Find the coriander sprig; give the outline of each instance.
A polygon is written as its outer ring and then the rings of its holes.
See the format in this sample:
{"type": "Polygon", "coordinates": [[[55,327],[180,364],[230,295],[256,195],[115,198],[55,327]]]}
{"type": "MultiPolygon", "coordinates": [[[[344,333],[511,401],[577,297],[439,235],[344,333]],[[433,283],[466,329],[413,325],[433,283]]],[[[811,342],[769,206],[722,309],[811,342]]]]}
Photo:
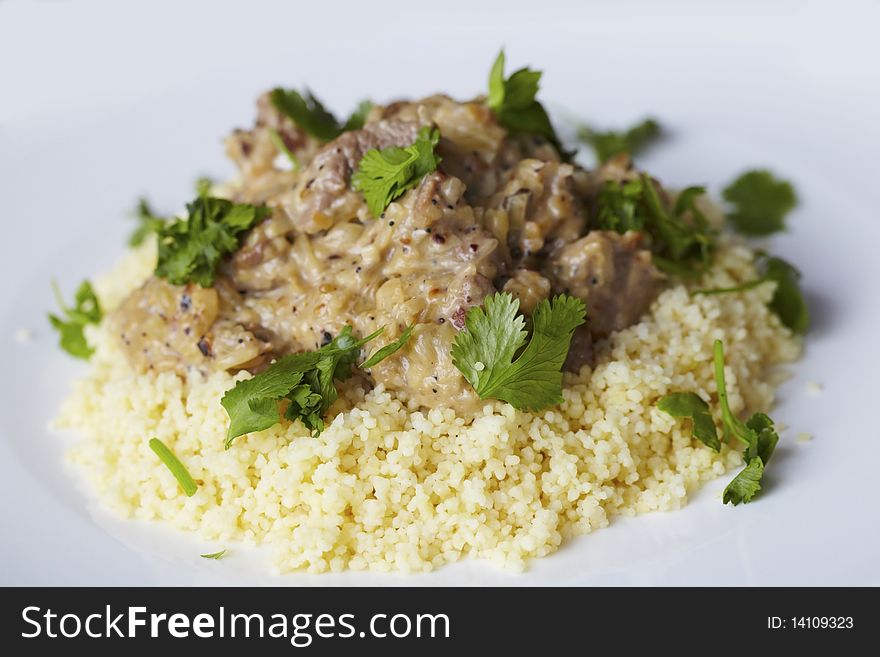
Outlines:
{"type": "Polygon", "coordinates": [[[585,306],[582,300],[566,295],[558,295],[549,301],[544,298],[533,311],[531,336],[525,329],[526,324],[523,316],[518,314],[519,301],[509,293],[496,293],[484,299],[483,306],[470,307],[465,318],[465,330],[456,335],[451,352],[454,364],[482,399],[494,398],[504,401],[519,409],[538,410],[562,402],[562,367],[568,353],[573,331],[585,321],[585,306]]]}
{"type": "Polygon", "coordinates": [[[67,306],[63,299],[57,282],[52,281],[53,292],[64,318],[54,314],[48,314],[48,318],[53,328],[59,332],[59,344],[62,349],[74,357],[88,360],[95,351],[87,342],[84,331],[86,326],[90,324],[98,324],[101,320],[103,315],[99,300],[89,281],[83,281],[75,293],[73,308],[67,306]]]}
{"type": "MultiPolygon", "coordinates": [[[[724,354],[723,343],[717,339],[713,345],[713,365],[724,434],[726,443],[735,438],[744,446],[743,456],[746,466],[726,487],[723,494],[723,502],[735,505],[750,502],[761,489],[761,481],[767,464],[774,451],[779,438],[772,419],[764,413],[753,413],[745,423],[735,416],[730,409],[724,371],[724,354]]],[[[693,421],[694,435],[708,447],[717,452],[720,448],[716,429],[707,403],[694,393],[675,392],[667,395],[658,401],[657,408],[675,417],[687,417],[693,421]]]]}
{"type": "MultiPolygon", "coordinates": [[[[326,345],[314,351],[291,354],[280,359],[252,378],[240,381],[224,395],[220,402],[231,419],[224,448],[229,449],[235,439],[242,435],[270,428],[281,421],[281,402],[288,404],[283,417],[291,421],[299,420],[316,435],[324,430],[323,416],[338,396],[335,381],[352,377],[352,369],[363,347],[382,333],[382,328],[360,340],[354,337],[350,326],[345,326],[338,336],[326,345]]],[[[410,326],[398,340],[380,349],[362,367],[371,367],[400,349],[408,340],[413,330],[410,326]]]]}
{"type": "Polygon", "coordinates": [[[164,222],[157,227],[158,243],[158,258],[155,275],[165,279],[173,285],[182,285],[193,282],[208,288],[214,283],[216,269],[222,258],[238,249],[241,235],[271,213],[267,207],[236,203],[223,199],[201,195],[187,205],[188,217],[164,222]]]}
{"type": "Polygon", "coordinates": [[[513,132],[532,133],[542,135],[552,143],[563,157],[567,159],[570,154],[564,151],[546,111],[543,106],[536,98],[542,73],[528,68],[519,69],[506,78],[504,77],[505,55],[501,49],[490,71],[486,104],[493,112],[501,125],[513,132]]]}
{"type": "Polygon", "coordinates": [[[653,180],[645,173],[638,178],[620,183],[608,180],[600,189],[596,199],[596,227],[602,230],[613,230],[622,234],[630,230],[643,231],[647,236],[654,263],[658,268],[668,273],[686,277],[696,277],[711,265],[714,237],[713,230],[695,201],[705,193],[705,189],[697,186],[688,187],[679,194],[674,204],[667,204],[661,197],[653,180]]]}

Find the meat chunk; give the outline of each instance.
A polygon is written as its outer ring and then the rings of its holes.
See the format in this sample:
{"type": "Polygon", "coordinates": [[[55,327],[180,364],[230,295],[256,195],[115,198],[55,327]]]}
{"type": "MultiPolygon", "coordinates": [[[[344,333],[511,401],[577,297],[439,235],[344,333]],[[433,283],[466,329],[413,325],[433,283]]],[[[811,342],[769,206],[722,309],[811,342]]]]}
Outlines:
{"type": "Polygon", "coordinates": [[[176,286],[154,277],[127,298],[109,317],[111,328],[118,334],[122,348],[132,365],[139,371],[155,370],[162,371],[169,370],[184,374],[190,367],[207,372],[216,369],[238,369],[251,368],[260,365],[273,346],[267,341],[259,338],[241,324],[242,314],[238,309],[240,302],[234,290],[220,281],[212,288],[203,288],[195,284],[176,286]]]}
{"type": "Polygon", "coordinates": [[[550,279],[555,293],[568,293],[584,300],[587,308],[587,326],[593,338],[604,337],[637,321],[648,309],[655,296],[662,276],[653,264],[650,252],[641,248],[642,235],[632,231],[623,235],[608,231],[593,231],[586,236],[561,248],[549,257],[544,270],[550,279]]]}
{"type": "Polygon", "coordinates": [[[384,120],[367,125],[361,130],[347,132],[323,147],[315,156],[303,172],[292,199],[286,208],[297,230],[310,234],[325,230],[339,221],[347,221],[364,214],[366,207],[361,194],[350,189],[350,179],[360,160],[368,150],[388,148],[392,146],[405,147],[415,142],[419,128],[419,123],[394,120],[384,120]]]}

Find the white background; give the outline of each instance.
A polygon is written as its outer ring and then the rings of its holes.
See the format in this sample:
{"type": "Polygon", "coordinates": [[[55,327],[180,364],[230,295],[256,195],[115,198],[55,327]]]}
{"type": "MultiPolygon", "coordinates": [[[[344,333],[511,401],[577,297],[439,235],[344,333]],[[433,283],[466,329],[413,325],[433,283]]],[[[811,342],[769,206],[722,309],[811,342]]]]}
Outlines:
{"type": "Polygon", "coordinates": [[[880,2],[857,2],[399,2],[113,2],[0,0],[0,364],[0,504],[5,535],[0,540],[0,584],[212,584],[216,583],[325,584],[880,584],[877,480],[880,469],[878,312],[880,171],[877,162],[880,107],[880,2]],[[61,461],[67,439],[45,429],[72,378],[85,370],[58,351],[43,314],[53,306],[48,281],[57,276],[69,292],[78,281],[109,267],[119,255],[131,223],[126,216],[138,195],[147,193],[161,210],[176,210],[186,199],[198,174],[229,175],[219,140],[233,127],[250,125],[255,95],[276,84],[310,87],[341,115],[360,99],[423,95],[440,89],[464,98],[482,91],[492,59],[503,44],[511,67],[529,65],[544,70],[541,97],[562,114],[616,127],[651,113],[668,126],[670,137],[639,161],[669,185],[707,183],[715,191],[747,166],[769,166],[796,183],[801,200],[789,233],[773,240],[773,249],[802,267],[815,325],[795,377],[784,386],[774,417],[788,426],[772,464],[765,496],[747,507],[723,507],[716,498],[725,481],[711,483],[681,512],[643,516],[571,542],[553,557],[536,562],[524,576],[509,575],[479,561],[456,565],[424,577],[266,575],[242,549],[216,564],[196,556],[217,547],[172,532],[93,515],[61,461]],[[13,337],[21,327],[35,331],[35,341],[20,345],[13,337]],[[824,385],[818,397],[805,392],[810,380],[824,385]],[[809,444],[794,440],[803,431],[815,435],[809,444]]]}

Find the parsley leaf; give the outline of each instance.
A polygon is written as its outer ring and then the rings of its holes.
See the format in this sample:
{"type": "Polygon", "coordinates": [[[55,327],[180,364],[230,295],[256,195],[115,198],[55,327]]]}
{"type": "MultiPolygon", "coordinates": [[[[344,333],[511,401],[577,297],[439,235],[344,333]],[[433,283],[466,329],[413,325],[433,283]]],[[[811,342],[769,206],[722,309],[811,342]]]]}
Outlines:
{"type": "Polygon", "coordinates": [[[771,172],[766,170],[753,170],[743,174],[723,190],[723,196],[733,207],[728,217],[740,232],[749,235],[760,236],[783,230],[785,216],[797,203],[796,194],[791,184],[783,180],[775,178],[771,172]]]}
{"type": "Polygon", "coordinates": [[[171,472],[177,480],[185,494],[191,498],[197,491],[198,487],[186,468],[176,456],[163,442],[156,438],[152,438],[149,442],[150,449],[155,453],[171,472]]]}
{"type": "Polygon", "coordinates": [[[155,275],[167,279],[171,284],[178,285],[195,282],[205,288],[213,285],[216,268],[222,258],[239,248],[239,236],[269,214],[269,208],[244,204],[237,204],[227,200],[205,196],[200,196],[187,206],[188,218],[165,222],[158,226],[158,262],[155,275]]]}
{"type": "Polygon", "coordinates": [[[657,404],[658,408],[674,417],[681,418],[690,418],[693,422],[693,435],[714,451],[719,451],[720,445],[715,425],[707,403],[695,393],[687,392],[677,392],[665,395],[657,404]]]}
{"type": "Polygon", "coordinates": [[[727,439],[732,436],[745,445],[743,456],[747,466],[725,489],[722,502],[736,504],[749,502],[761,488],[760,482],[767,464],[773,453],[778,442],[778,436],[773,421],[764,413],[755,413],[744,423],[732,413],[729,406],[724,375],[724,358],[723,345],[720,340],[716,340],[713,347],[715,375],[722,415],[722,419],[727,439]]]}
{"type": "Polygon", "coordinates": [[[75,304],[73,308],[68,307],[63,300],[57,283],[53,281],[52,285],[54,293],[65,319],[51,313],[47,316],[52,325],[60,334],[59,345],[63,350],[75,357],[88,360],[95,351],[88,343],[84,334],[84,327],[89,324],[98,324],[102,317],[102,310],[98,299],[89,281],[82,282],[75,294],[74,300],[75,304]]]}
{"type": "Polygon", "coordinates": [[[222,397],[221,402],[230,419],[225,446],[227,450],[238,436],[270,428],[281,421],[279,402],[287,400],[286,419],[293,421],[298,419],[314,433],[319,434],[324,429],[323,416],[338,396],[334,380],[345,380],[352,376],[352,368],[363,346],[381,334],[383,328],[360,340],[354,337],[350,326],[346,326],[334,340],[317,350],[288,355],[278,360],[262,372],[249,379],[240,381],[222,397]]]}
{"type": "Polygon", "coordinates": [[[519,69],[505,79],[504,74],[505,58],[504,51],[500,50],[489,74],[487,105],[494,113],[499,123],[510,131],[540,134],[549,140],[564,158],[571,155],[563,150],[546,110],[536,98],[542,73],[526,68],[519,69]]]}
{"type": "Polygon", "coordinates": [[[772,299],[769,304],[770,308],[776,313],[784,325],[796,333],[805,334],[809,327],[809,310],[799,285],[801,274],[793,265],[780,258],[765,255],[760,258],[758,268],[764,272],[759,278],[735,286],[724,288],[713,288],[697,290],[693,294],[713,295],[739,292],[748,290],[769,281],[776,282],[776,288],[772,299]]]}
{"type": "Polygon", "coordinates": [[[378,350],[365,361],[361,366],[362,369],[368,369],[374,366],[403,347],[409,340],[414,328],[414,324],[410,324],[404,331],[398,339],[386,345],[378,350]]]}
{"type": "Polygon", "coordinates": [[[421,127],[415,142],[410,146],[403,148],[393,146],[385,149],[371,149],[366,152],[359,162],[358,168],[352,177],[352,185],[354,189],[363,192],[367,204],[374,217],[379,217],[391,202],[416,186],[424,176],[436,170],[441,158],[434,153],[434,148],[440,140],[439,130],[421,127]]]}
{"type": "Polygon", "coordinates": [[[156,215],[146,198],[141,197],[138,202],[134,215],[139,223],[138,227],[133,231],[129,237],[129,245],[134,248],[141,245],[149,234],[158,232],[165,219],[156,215]]]}
{"type": "Polygon", "coordinates": [[[451,352],[454,364],[482,399],[493,398],[502,400],[521,410],[526,409],[538,410],[562,402],[562,367],[568,352],[573,331],[585,321],[585,306],[581,300],[567,295],[555,296],[552,301],[544,300],[539,303],[532,316],[532,332],[526,345],[525,319],[517,313],[520,302],[508,293],[497,293],[485,298],[483,307],[476,306],[469,309],[465,319],[466,329],[456,335],[451,352]]]}
{"type": "Polygon", "coordinates": [[[368,101],[362,101],[344,124],[340,124],[334,115],[324,107],[322,103],[307,89],[303,95],[297,91],[277,88],[270,93],[270,100],[277,109],[292,120],[307,133],[324,142],[331,141],[344,132],[359,129],[363,127],[366,117],[372,107],[372,103],[368,101]]]}
{"type": "Polygon", "coordinates": [[[623,132],[613,131],[600,132],[583,125],[578,132],[578,138],[593,148],[599,162],[603,163],[619,153],[637,154],[661,135],[661,126],[653,119],[649,118],[623,132]]]}

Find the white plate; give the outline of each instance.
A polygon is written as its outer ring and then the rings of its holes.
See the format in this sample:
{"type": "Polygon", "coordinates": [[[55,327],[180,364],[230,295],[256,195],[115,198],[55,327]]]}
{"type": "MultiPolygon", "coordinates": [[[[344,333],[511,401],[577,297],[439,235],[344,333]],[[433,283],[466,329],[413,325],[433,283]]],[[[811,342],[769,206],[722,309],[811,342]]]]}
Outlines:
{"type": "Polygon", "coordinates": [[[0,310],[0,492],[6,534],[0,542],[0,584],[478,584],[880,584],[877,476],[880,458],[877,388],[880,262],[880,182],[877,175],[878,42],[872,34],[880,16],[877,2],[852,3],[845,17],[808,3],[712,3],[712,9],[675,3],[581,6],[543,1],[518,11],[506,3],[443,3],[444,8],[358,2],[359,9],[294,7],[294,3],[0,2],[0,212],[2,216],[0,310]],[[82,366],[59,353],[44,314],[53,306],[48,281],[55,276],[67,286],[108,268],[120,254],[131,223],[125,217],[138,194],[148,193],[160,208],[178,208],[198,174],[229,175],[219,141],[232,127],[250,124],[254,96],[274,84],[309,85],[332,107],[344,113],[360,98],[423,94],[442,89],[463,97],[482,91],[491,60],[502,43],[512,66],[529,64],[546,71],[541,97],[601,124],[620,126],[649,112],[661,119],[673,136],[639,162],[669,184],[708,183],[713,190],[750,165],[766,165],[795,181],[802,203],[790,219],[791,231],[773,241],[773,249],[802,267],[815,325],[793,379],[783,386],[774,418],[787,425],[761,500],[742,508],[725,507],[716,499],[724,479],[704,487],[685,510],[630,519],[571,542],[518,577],[473,560],[418,577],[364,575],[271,577],[253,568],[242,551],[220,562],[206,562],[195,555],[215,547],[165,529],[95,516],[62,463],[66,440],[45,427],[82,366]],[[23,345],[13,338],[20,328],[33,330],[36,339],[23,345]],[[823,384],[820,395],[807,394],[811,380],[823,384]],[[808,444],[794,440],[801,431],[815,436],[808,444]]]}

